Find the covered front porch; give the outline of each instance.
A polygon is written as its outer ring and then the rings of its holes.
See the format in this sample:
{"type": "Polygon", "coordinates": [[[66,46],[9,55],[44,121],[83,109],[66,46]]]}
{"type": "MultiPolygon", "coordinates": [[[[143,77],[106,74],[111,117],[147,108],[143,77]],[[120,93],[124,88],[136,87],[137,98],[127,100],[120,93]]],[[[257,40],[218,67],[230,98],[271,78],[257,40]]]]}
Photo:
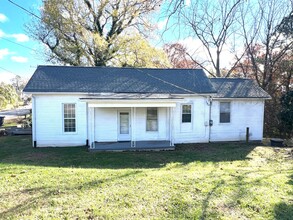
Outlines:
{"type": "Polygon", "coordinates": [[[173,98],[164,98],[160,97],[152,98],[148,97],[144,98],[112,98],[96,98],[84,99],[87,103],[88,109],[88,119],[89,151],[131,151],[154,150],[174,150],[173,137],[173,108],[176,107],[176,100],[173,98]]]}

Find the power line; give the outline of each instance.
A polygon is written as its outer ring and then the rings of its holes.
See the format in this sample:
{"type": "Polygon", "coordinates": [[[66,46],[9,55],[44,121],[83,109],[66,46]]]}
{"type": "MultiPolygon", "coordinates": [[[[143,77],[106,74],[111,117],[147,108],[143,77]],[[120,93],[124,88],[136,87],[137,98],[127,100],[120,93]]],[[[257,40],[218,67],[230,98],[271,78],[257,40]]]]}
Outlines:
{"type": "Polygon", "coordinates": [[[35,49],[28,47],[18,43],[12,41],[6,38],[0,37],[2,39],[9,42],[17,45],[25,48],[31,50],[35,52],[37,52],[35,49]]]}
{"type": "Polygon", "coordinates": [[[0,66],[0,70],[1,69],[7,72],[11,73],[15,75],[18,75],[14,73],[0,66]]]}
{"type": "Polygon", "coordinates": [[[40,17],[30,11],[25,8],[10,0],[8,0],[8,1],[18,7],[23,10],[27,13],[41,20],[42,20],[40,17]]]}

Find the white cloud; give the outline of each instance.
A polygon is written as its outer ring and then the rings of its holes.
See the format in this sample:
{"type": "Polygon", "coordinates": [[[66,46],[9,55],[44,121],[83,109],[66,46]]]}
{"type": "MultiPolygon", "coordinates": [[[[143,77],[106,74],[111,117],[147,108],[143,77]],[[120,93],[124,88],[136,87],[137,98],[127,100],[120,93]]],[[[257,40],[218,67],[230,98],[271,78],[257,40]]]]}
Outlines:
{"type": "Polygon", "coordinates": [[[157,26],[159,30],[163,30],[166,26],[167,22],[167,18],[163,20],[158,22],[157,25],[157,26]]]}
{"type": "Polygon", "coordinates": [[[24,63],[28,62],[28,58],[27,57],[17,56],[13,56],[12,55],[11,60],[19,63],[24,63]]]}
{"type": "Polygon", "coordinates": [[[185,4],[188,8],[190,6],[191,2],[191,0],[185,0],[185,4]]]}
{"type": "Polygon", "coordinates": [[[8,21],[8,19],[4,14],[0,13],[0,22],[4,23],[4,22],[8,21]]]}
{"type": "Polygon", "coordinates": [[[14,38],[17,42],[25,42],[29,41],[29,37],[26,35],[21,33],[17,34],[7,34],[3,31],[0,28],[0,37],[14,38]]]}
{"type": "Polygon", "coordinates": [[[5,35],[5,34],[0,28],[0,37],[6,36],[5,35]]]}
{"type": "Polygon", "coordinates": [[[9,84],[11,83],[11,79],[15,77],[15,75],[11,73],[7,72],[0,72],[0,82],[3,82],[9,84]]]}
{"type": "Polygon", "coordinates": [[[29,37],[27,35],[23,34],[12,34],[8,36],[15,38],[17,42],[25,42],[29,41],[29,37]]]}
{"type": "Polygon", "coordinates": [[[10,50],[6,48],[3,49],[0,49],[0,60],[4,58],[6,56],[12,53],[8,51],[10,50]]]}
{"type": "MultiPolygon", "coordinates": [[[[200,40],[190,37],[188,37],[178,42],[184,45],[187,49],[188,53],[192,55],[194,59],[199,61],[200,62],[204,62],[210,60],[209,56],[207,51],[200,40]]],[[[234,60],[234,54],[231,53],[228,45],[225,45],[222,50],[220,62],[221,68],[227,67],[228,68],[230,67],[234,60]]],[[[212,55],[214,60],[215,60],[216,56],[216,48],[211,48],[210,51],[212,55]]],[[[208,64],[208,68],[213,68],[210,63],[210,67],[208,64]]]]}

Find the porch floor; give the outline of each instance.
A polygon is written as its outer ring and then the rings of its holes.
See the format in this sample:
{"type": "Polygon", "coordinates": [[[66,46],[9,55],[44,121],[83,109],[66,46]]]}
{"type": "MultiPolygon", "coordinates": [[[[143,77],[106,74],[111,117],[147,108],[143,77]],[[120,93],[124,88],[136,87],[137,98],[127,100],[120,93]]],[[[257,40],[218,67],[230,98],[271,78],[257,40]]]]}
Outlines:
{"type": "Polygon", "coordinates": [[[135,147],[131,147],[131,142],[129,141],[121,141],[119,142],[95,142],[94,144],[94,148],[89,148],[89,151],[145,151],[164,150],[174,150],[175,148],[174,146],[170,146],[170,141],[136,141],[136,145],[135,147]]]}

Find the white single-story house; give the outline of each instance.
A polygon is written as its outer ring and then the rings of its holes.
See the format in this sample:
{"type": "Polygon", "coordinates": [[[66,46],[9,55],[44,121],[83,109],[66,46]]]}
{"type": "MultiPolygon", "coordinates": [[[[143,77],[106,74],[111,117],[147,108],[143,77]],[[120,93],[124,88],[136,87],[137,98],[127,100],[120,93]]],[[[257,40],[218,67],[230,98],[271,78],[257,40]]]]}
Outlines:
{"type": "Polygon", "coordinates": [[[236,78],[208,78],[202,69],[160,69],[138,68],[92,67],[46,66],[39,66],[23,91],[32,95],[33,146],[37,147],[52,146],[75,146],[88,145],[90,149],[106,150],[148,148],[159,148],[172,147],[176,144],[183,143],[202,143],[218,141],[238,141],[245,140],[247,128],[249,128],[249,140],[261,141],[263,137],[264,109],[264,102],[271,97],[252,80],[236,78]]]}

